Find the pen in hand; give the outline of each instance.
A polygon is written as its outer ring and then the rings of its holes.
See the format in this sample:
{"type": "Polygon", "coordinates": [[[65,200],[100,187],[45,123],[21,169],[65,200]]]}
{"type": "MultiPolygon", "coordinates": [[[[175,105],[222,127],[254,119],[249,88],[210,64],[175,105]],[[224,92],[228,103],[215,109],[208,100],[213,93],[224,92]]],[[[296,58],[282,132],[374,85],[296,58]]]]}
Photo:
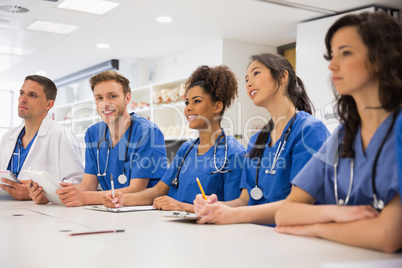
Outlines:
{"type": "Polygon", "coordinates": [[[113,179],[113,175],[112,172],[110,176],[111,180],[111,186],[112,194],[113,200],[115,195],[114,184],[113,179]]]}
{"type": "Polygon", "coordinates": [[[205,193],[198,177],[197,176],[196,180],[200,189],[201,192],[203,196],[204,200],[207,200],[205,193]]]}

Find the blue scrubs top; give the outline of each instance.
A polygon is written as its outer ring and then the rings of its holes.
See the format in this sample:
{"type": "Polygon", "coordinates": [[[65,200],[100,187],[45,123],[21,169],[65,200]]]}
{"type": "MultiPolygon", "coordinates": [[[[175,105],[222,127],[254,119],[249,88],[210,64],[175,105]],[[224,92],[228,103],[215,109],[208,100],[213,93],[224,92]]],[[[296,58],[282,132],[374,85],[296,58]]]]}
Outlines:
{"type": "Polygon", "coordinates": [[[399,192],[401,199],[401,205],[402,203],[402,117],[400,114],[397,119],[395,128],[396,138],[396,152],[398,173],[399,181],[399,192]]]}
{"type": "MultiPolygon", "coordinates": [[[[335,155],[339,145],[342,141],[344,126],[340,126],[333,134],[314,157],[309,162],[297,176],[292,183],[305,191],[313,197],[320,203],[325,204],[336,204],[334,189],[334,169],[335,155]]],[[[392,113],[380,126],[376,131],[365,151],[363,151],[360,125],[353,143],[353,147],[355,152],[353,173],[354,177],[350,197],[347,205],[363,205],[372,204],[373,200],[372,177],[372,168],[374,164],[375,156],[393,118],[392,113]]],[[[379,156],[376,169],[376,180],[375,180],[378,198],[386,204],[391,200],[398,191],[398,183],[396,163],[395,134],[395,127],[394,127],[384,145],[379,156]]],[[[337,171],[338,199],[345,200],[348,190],[350,182],[350,174],[351,162],[350,158],[339,158],[337,171]]]]}
{"type": "Polygon", "coordinates": [[[24,135],[25,131],[25,126],[18,138],[13,154],[8,165],[7,170],[11,171],[12,173],[16,174],[17,179],[20,171],[23,165],[31,147],[37,135],[37,132],[30,142],[26,148],[25,149],[22,145],[22,136],[24,135]],[[10,164],[12,163],[13,165],[10,164]]]}
{"type": "MultiPolygon", "coordinates": [[[[197,194],[201,193],[198,185],[195,179],[198,177],[204,190],[206,195],[216,194],[219,201],[227,201],[235,199],[240,196],[239,184],[243,165],[245,149],[238,141],[231,136],[227,136],[228,149],[227,156],[227,161],[225,166],[222,171],[232,170],[231,172],[210,174],[216,170],[214,164],[214,145],[203,155],[197,156],[197,151],[198,143],[193,147],[187,156],[180,171],[178,182],[179,180],[178,188],[170,184],[177,173],[178,168],[183,160],[184,156],[190,147],[194,140],[183,143],[176,154],[168,170],[161,180],[171,188],[167,195],[179,201],[192,204],[197,194]]],[[[219,170],[224,162],[225,150],[224,141],[222,138],[218,144],[216,152],[216,165],[219,170]]]]}
{"type": "Polygon", "coordinates": [[[109,158],[107,168],[106,162],[108,151],[108,142],[104,140],[99,143],[99,170],[98,167],[97,150],[98,142],[105,138],[110,141],[111,147],[111,139],[109,131],[105,134],[105,130],[107,126],[105,122],[100,122],[90,127],[87,131],[85,137],[86,144],[85,161],[85,173],[97,175],[100,168],[100,174],[104,173],[106,167],[106,176],[97,176],[100,184],[103,190],[111,190],[110,174],[113,174],[114,184],[116,189],[130,186],[130,180],[134,178],[149,178],[148,188],[154,186],[164,174],[167,168],[167,164],[166,149],[162,132],[155,124],[144,118],[132,113],[132,122],[131,135],[129,143],[127,141],[129,136],[130,126],[114,148],[110,148],[109,158]],[[121,184],[118,180],[118,176],[122,174],[124,169],[127,177],[127,183],[121,184]],[[126,155],[127,143],[128,144],[127,157],[126,155]]]}
{"type": "MultiPolygon", "coordinates": [[[[258,186],[263,192],[263,197],[259,200],[254,200],[249,193],[255,187],[258,158],[246,158],[241,180],[240,187],[247,189],[250,196],[248,205],[255,205],[278,201],[286,198],[290,192],[292,180],[309,160],[313,154],[317,152],[329,135],[328,130],[322,122],[304,111],[297,112],[289,137],[283,150],[279,157],[275,167],[276,174],[266,174],[271,168],[277,150],[280,142],[289,126],[292,120],[286,125],[280,139],[270,148],[268,145],[271,140],[271,136],[268,137],[267,144],[261,157],[258,186]]],[[[252,149],[260,132],[252,136],[248,145],[248,153],[252,149]]]]}

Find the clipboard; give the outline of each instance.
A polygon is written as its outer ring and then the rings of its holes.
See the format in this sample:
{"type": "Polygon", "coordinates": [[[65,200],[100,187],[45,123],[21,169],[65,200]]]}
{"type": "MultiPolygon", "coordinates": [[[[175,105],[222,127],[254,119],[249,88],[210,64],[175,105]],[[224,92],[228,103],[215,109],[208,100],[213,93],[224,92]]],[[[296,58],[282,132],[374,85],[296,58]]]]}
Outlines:
{"type": "Polygon", "coordinates": [[[194,213],[187,212],[181,211],[173,211],[173,212],[163,215],[164,217],[173,218],[189,220],[191,220],[195,221],[200,219],[202,218],[198,216],[194,213]]]}
{"type": "Polygon", "coordinates": [[[102,205],[94,205],[90,206],[85,206],[85,209],[99,211],[116,213],[127,212],[144,211],[155,210],[157,209],[151,206],[152,205],[146,206],[126,206],[118,208],[108,208],[102,205]]]}
{"type": "Polygon", "coordinates": [[[58,204],[62,204],[61,201],[58,196],[55,192],[59,189],[62,188],[61,186],[54,178],[50,173],[46,171],[32,170],[24,170],[25,175],[30,179],[35,182],[37,182],[39,186],[43,187],[45,197],[51,202],[58,204]]]}
{"type": "MultiPolygon", "coordinates": [[[[1,178],[5,178],[11,181],[21,184],[19,180],[17,178],[11,171],[7,170],[0,170],[0,178],[1,180],[1,178]]],[[[3,182],[0,180],[0,182],[0,184],[7,185],[9,184],[3,182]]]]}

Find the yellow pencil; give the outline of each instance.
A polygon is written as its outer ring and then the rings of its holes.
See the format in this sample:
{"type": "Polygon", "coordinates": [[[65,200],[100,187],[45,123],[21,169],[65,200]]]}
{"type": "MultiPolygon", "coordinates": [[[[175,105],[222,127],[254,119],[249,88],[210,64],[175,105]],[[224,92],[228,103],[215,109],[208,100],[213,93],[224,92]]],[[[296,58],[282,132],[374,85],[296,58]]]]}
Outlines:
{"type": "Polygon", "coordinates": [[[204,200],[207,200],[205,193],[198,177],[197,176],[196,180],[200,189],[201,192],[203,196],[204,200]]]}

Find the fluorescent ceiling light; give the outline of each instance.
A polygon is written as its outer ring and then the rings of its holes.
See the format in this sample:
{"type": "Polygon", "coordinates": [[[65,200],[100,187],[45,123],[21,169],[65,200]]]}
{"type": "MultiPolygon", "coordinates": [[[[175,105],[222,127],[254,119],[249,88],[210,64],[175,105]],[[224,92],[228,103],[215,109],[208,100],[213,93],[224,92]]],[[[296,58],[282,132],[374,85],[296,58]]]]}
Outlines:
{"type": "Polygon", "coordinates": [[[172,22],[173,19],[171,17],[165,16],[159,16],[161,17],[157,17],[157,21],[163,23],[168,23],[172,22]]]}
{"type": "Polygon", "coordinates": [[[110,47],[109,44],[103,43],[99,43],[95,46],[100,49],[106,49],[110,47]]]}
{"type": "Polygon", "coordinates": [[[28,30],[42,31],[47,32],[61,34],[68,34],[78,29],[78,26],[65,24],[50,22],[37,20],[35,22],[28,26],[28,30]]]}
{"type": "Polygon", "coordinates": [[[83,79],[86,79],[95,74],[108,70],[118,70],[119,68],[119,61],[115,59],[113,59],[99,64],[80,71],[74,73],[58,79],[54,80],[54,82],[58,88],[59,87],[64,86],[64,85],[73,83],[83,79]]]}
{"type": "Polygon", "coordinates": [[[65,0],[56,7],[58,8],[84,12],[92,14],[101,15],[102,15],[111,10],[115,8],[120,4],[118,3],[109,1],[101,0],[65,0]]]}
{"type": "Polygon", "coordinates": [[[1,54],[5,54],[21,56],[25,56],[29,55],[33,53],[33,50],[26,49],[17,47],[13,47],[4,45],[0,45],[0,52],[1,54]]]}
{"type": "Polygon", "coordinates": [[[301,9],[324,14],[328,15],[332,15],[338,13],[335,11],[309,5],[306,5],[298,3],[282,0],[255,0],[257,1],[264,2],[276,5],[279,5],[287,7],[301,9]]]}

